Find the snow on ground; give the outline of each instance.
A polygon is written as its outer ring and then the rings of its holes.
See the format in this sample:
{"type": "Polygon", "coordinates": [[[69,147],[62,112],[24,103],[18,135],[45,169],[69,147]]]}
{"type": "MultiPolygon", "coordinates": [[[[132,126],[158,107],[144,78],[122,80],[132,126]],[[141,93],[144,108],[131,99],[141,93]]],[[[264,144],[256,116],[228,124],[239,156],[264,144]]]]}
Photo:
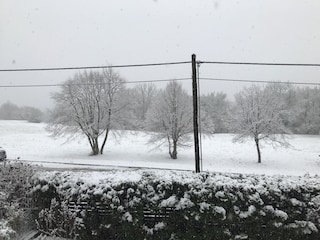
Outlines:
{"type": "MultiPolygon", "coordinates": [[[[152,146],[147,144],[148,139],[148,135],[144,133],[136,133],[128,132],[117,140],[112,136],[109,138],[104,154],[99,156],[89,156],[90,152],[90,148],[85,138],[78,138],[74,141],[68,141],[67,138],[51,138],[49,133],[45,131],[45,124],[28,123],[23,121],[0,121],[0,145],[6,150],[9,159],[15,159],[51,162],[56,162],[56,164],[51,163],[40,163],[46,167],[59,168],[83,168],[104,169],[110,168],[110,165],[115,166],[151,167],[160,168],[190,170],[194,170],[194,156],[193,147],[184,149],[179,149],[177,161],[169,158],[168,151],[165,147],[156,149],[152,146]],[[71,165],[57,164],[61,162],[84,164],[77,166],[71,165]]],[[[265,144],[262,149],[262,164],[257,163],[257,153],[253,142],[249,141],[242,143],[232,143],[233,134],[215,134],[212,138],[202,137],[203,157],[203,170],[208,171],[265,174],[269,175],[280,174],[289,175],[320,174],[320,136],[310,135],[295,135],[291,136],[289,141],[292,146],[291,148],[279,148],[275,149],[271,146],[265,144]]]]}

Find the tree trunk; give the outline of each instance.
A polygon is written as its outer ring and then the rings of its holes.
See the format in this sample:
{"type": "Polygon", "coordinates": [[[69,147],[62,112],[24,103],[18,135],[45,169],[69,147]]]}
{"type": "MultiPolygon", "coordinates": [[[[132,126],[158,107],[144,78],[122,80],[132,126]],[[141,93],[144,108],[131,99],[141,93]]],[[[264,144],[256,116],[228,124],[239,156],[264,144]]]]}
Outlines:
{"type": "Polygon", "coordinates": [[[169,149],[169,153],[171,158],[173,159],[177,159],[177,142],[175,141],[173,141],[173,148],[172,152],[170,147],[169,149]]]}
{"type": "Polygon", "coordinates": [[[92,142],[92,155],[98,155],[99,153],[99,149],[98,138],[94,138],[92,142]]]}
{"type": "Polygon", "coordinates": [[[259,139],[257,138],[253,139],[255,140],[256,148],[257,148],[258,158],[258,163],[261,163],[261,155],[259,143],[259,139]]]}
{"type": "MultiPolygon", "coordinates": [[[[100,150],[100,154],[103,154],[104,149],[106,142],[107,141],[110,128],[111,124],[110,125],[111,117],[112,113],[110,108],[109,107],[108,114],[108,121],[107,126],[105,130],[106,130],[106,132],[102,145],[100,150]]],[[[111,102],[112,104],[112,101],[111,102]]]]}
{"type": "Polygon", "coordinates": [[[109,129],[108,127],[106,130],[106,132],[105,137],[103,141],[103,143],[100,150],[100,154],[103,154],[104,148],[108,137],[109,129]]]}

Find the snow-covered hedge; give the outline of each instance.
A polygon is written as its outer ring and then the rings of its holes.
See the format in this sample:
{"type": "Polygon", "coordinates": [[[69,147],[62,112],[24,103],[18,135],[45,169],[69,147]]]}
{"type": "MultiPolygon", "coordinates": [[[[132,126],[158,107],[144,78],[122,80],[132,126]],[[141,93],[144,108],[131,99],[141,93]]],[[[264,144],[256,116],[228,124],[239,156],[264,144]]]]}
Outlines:
{"type": "Polygon", "coordinates": [[[107,172],[84,172],[80,173],[64,172],[39,173],[33,180],[33,197],[36,205],[43,209],[38,220],[40,228],[48,232],[57,233],[61,236],[69,236],[79,239],[217,239],[299,239],[309,240],[320,239],[320,177],[305,176],[301,177],[249,175],[229,174],[198,174],[182,172],[161,171],[157,172],[147,171],[111,171],[107,172]],[[149,210],[156,215],[162,215],[166,209],[170,209],[168,218],[158,218],[153,222],[145,222],[143,211],[149,210]],[[70,202],[87,203],[88,210],[81,210],[71,213],[67,206],[70,202]],[[101,214],[101,206],[107,206],[110,211],[105,215],[101,214]]]}
{"type": "Polygon", "coordinates": [[[29,180],[33,174],[36,169],[30,165],[17,162],[4,161],[0,163],[0,240],[13,239],[11,238],[15,237],[19,238],[19,235],[28,230],[32,227],[32,219],[30,210],[30,206],[28,206],[28,199],[27,195],[31,186],[29,183],[29,180]]]}

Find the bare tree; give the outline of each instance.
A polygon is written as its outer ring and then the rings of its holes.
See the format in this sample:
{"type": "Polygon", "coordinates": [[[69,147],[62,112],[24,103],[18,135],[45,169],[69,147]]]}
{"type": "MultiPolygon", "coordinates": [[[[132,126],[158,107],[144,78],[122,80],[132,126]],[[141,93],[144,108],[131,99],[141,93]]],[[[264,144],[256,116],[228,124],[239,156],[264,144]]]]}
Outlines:
{"type": "Polygon", "coordinates": [[[215,92],[217,93],[211,93],[207,95],[203,96],[201,96],[201,112],[206,111],[212,120],[215,126],[215,132],[218,133],[224,133],[229,132],[227,121],[229,117],[230,113],[230,103],[227,99],[227,95],[225,93],[219,92],[215,92]]]}
{"type": "Polygon", "coordinates": [[[295,127],[294,131],[299,133],[310,134],[320,134],[320,91],[319,87],[313,88],[306,87],[308,88],[296,88],[296,103],[291,111],[295,114],[289,121],[294,124],[293,126],[295,127]]]}
{"type": "Polygon", "coordinates": [[[21,120],[21,117],[19,113],[20,110],[18,106],[8,101],[0,106],[0,119],[5,120],[21,120]]]}
{"type": "Polygon", "coordinates": [[[279,84],[269,84],[262,88],[254,85],[249,88],[246,88],[235,96],[236,104],[235,102],[234,117],[232,123],[234,129],[238,135],[233,141],[241,141],[246,138],[252,138],[255,142],[258,155],[258,163],[261,163],[261,158],[260,141],[263,140],[274,145],[288,146],[289,145],[286,139],[286,134],[290,133],[288,129],[284,126],[282,117],[283,107],[283,101],[282,96],[287,87],[279,84]]]}
{"type": "Polygon", "coordinates": [[[87,138],[91,147],[93,155],[102,154],[109,134],[110,130],[116,128],[119,123],[117,118],[125,106],[120,105],[120,95],[124,81],[119,74],[113,71],[111,67],[100,72],[92,71],[75,74],[73,78],[69,79],[62,87],[62,91],[53,95],[56,104],[50,118],[50,122],[48,129],[53,132],[56,136],[67,134],[73,136],[79,132],[84,134],[87,138]],[[103,136],[101,148],[99,142],[99,136],[103,136]]]}
{"type": "Polygon", "coordinates": [[[155,98],[157,91],[155,85],[152,83],[143,83],[145,84],[140,84],[136,86],[133,90],[132,99],[133,103],[133,111],[134,117],[139,123],[137,124],[139,128],[140,129],[144,129],[146,125],[147,112],[155,98]]]}
{"type": "Polygon", "coordinates": [[[123,117],[125,111],[127,106],[128,106],[128,102],[124,101],[123,100],[124,85],[125,81],[120,75],[112,70],[112,68],[108,68],[103,70],[103,79],[105,83],[103,86],[103,92],[107,96],[103,98],[104,100],[105,111],[107,111],[107,117],[105,121],[105,136],[101,148],[100,152],[102,155],[109,133],[111,129],[121,129],[123,121],[122,117],[123,117]]]}
{"type": "Polygon", "coordinates": [[[13,104],[10,102],[6,102],[0,106],[0,119],[7,120],[26,120],[30,122],[37,123],[41,122],[43,119],[43,115],[42,111],[36,108],[27,106],[19,107],[17,105],[13,104]]]}
{"type": "Polygon", "coordinates": [[[21,107],[19,111],[20,111],[21,118],[30,122],[35,123],[40,123],[43,119],[43,112],[40,110],[36,108],[32,107],[24,106],[25,107],[21,107]]]}
{"type": "Polygon", "coordinates": [[[170,81],[167,85],[165,89],[160,91],[156,99],[147,114],[147,118],[148,130],[153,132],[152,136],[149,142],[159,146],[167,143],[169,148],[169,154],[172,159],[177,159],[178,150],[177,150],[178,146],[188,146],[188,142],[190,141],[190,134],[192,131],[192,102],[190,97],[183,88],[181,84],[175,81],[170,81]]]}

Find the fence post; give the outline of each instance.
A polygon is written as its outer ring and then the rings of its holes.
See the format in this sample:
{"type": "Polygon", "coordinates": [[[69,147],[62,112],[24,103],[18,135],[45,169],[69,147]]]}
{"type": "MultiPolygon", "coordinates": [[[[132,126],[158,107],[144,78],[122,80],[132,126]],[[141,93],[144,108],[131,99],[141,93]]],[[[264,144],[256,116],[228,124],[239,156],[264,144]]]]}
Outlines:
{"type": "Polygon", "coordinates": [[[193,121],[194,137],[195,157],[195,172],[198,173],[200,172],[200,166],[199,147],[199,143],[198,124],[198,93],[197,80],[196,61],[196,55],[194,54],[192,54],[192,79],[193,99],[193,121]]]}

